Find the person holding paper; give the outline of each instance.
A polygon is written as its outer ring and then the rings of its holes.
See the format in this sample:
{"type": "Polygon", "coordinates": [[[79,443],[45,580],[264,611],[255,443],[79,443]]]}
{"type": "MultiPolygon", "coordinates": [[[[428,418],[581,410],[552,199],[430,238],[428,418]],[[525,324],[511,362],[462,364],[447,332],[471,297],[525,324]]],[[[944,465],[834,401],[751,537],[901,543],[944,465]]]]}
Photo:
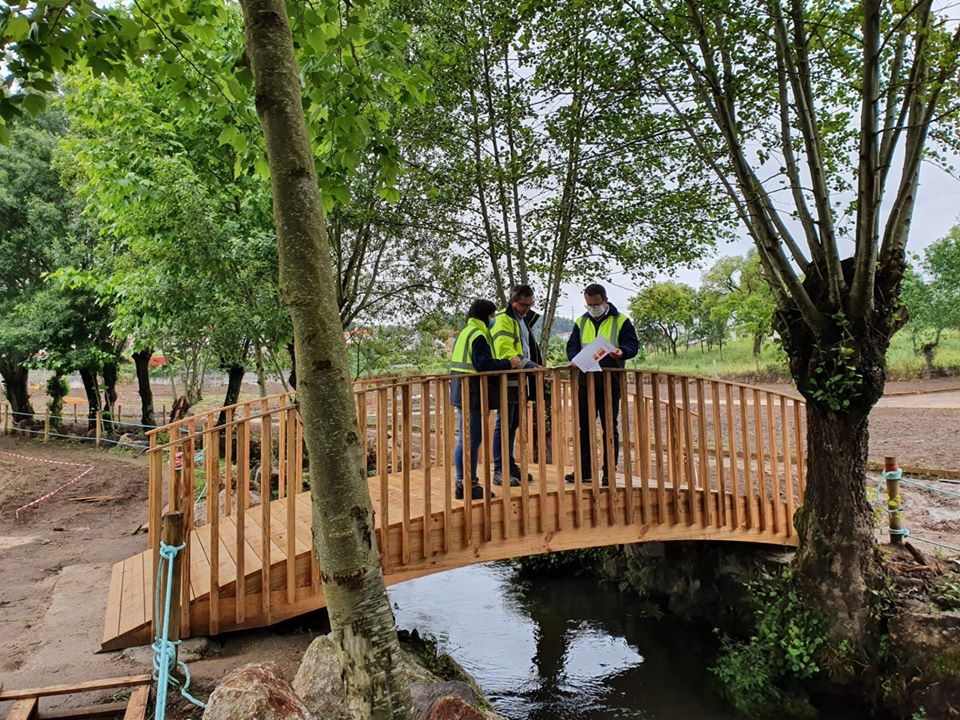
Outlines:
{"type": "MultiPolygon", "coordinates": [[[[498,359],[520,357],[522,368],[536,368],[542,365],[542,354],[533,333],[533,327],[541,316],[531,308],[534,304],[534,292],[530,286],[521,284],[514,287],[507,307],[497,312],[491,332],[493,340],[494,354],[498,359]]],[[[493,483],[500,486],[504,481],[504,462],[502,456],[502,436],[504,420],[506,415],[509,459],[506,465],[509,470],[509,482],[511,486],[520,486],[520,469],[515,459],[514,443],[519,425],[519,378],[515,374],[508,377],[508,408],[499,408],[493,437],[494,463],[493,483]]],[[[536,396],[533,383],[528,382],[526,397],[531,400],[536,396]]],[[[528,481],[532,483],[532,475],[528,474],[528,481]]]]}
{"type": "MultiPolygon", "coordinates": [[[[577,365],[582,368],[592,360],[598,364],[597,371],[606,368],[624,368],[626,360],[635,357],[640,346],[634,326],[628,317],[620,313],[615,306],[608,302],[605,288],[597,283],[585,287],[584,296],[587,310],[576,322],[566,346],[567,357],[572,362],[577,358],[577,365]],[[598,340],[586,362],[582,364],[582,359],[577,357],[582,350],[598,340]]],[[[593,482],[592,458],[594,449],[590,443],[590,424],[596,420],[589,413],[587,383],[593,382],[595,389],[595,409],[600,418],[604,439],[608,431],[612,431],[615,461],[619,459],[619,430],[618,425],[620,398],[619,377],[612,378],[612,429],[607,427],[603,373],[598,371],[586,374],[582,377],[579,387],[579,436],[582,479],[586,482],[593,482]]],[[[611,470],[615,474],[615,468],[607,468],[607,453],[603,452],[602,485],[608,485],[611,470]]],[[[574,482],[574,473],[566,474],[566,482],[574,482]]],[[[601,442],[601,447],[605,449],[605,442],[601,442]]]]}
{"type": "MultiPolygon", "coordinates": [[[[493,323],[496,306],[490,300],[478,299],[473,301],[468,312],[466,325],[458,336],[454,346],[451,367],[453,378],[451,382],[451,404],[458,410],[459,430],[454,455],[455,479],[455,498],[461,501],[464,497],[464,468],[463,455],[464,425],[468,418],[470,431],[470,457],[471,499],[481,499],[484,495],[476,473],[484,425],[481,409],[481,377],[469,377],[481,372],[500,371],[520,367],[522,362],[519,357],[497,360],[493,354],[493,342],[490,331],[493,323]],[[464,383],[469,383],[469,406],[464,408],[464,383]]],[[[488,399],[491,409],[499,406],[499,379],[495,376],[487,376],[488,399]]]]}

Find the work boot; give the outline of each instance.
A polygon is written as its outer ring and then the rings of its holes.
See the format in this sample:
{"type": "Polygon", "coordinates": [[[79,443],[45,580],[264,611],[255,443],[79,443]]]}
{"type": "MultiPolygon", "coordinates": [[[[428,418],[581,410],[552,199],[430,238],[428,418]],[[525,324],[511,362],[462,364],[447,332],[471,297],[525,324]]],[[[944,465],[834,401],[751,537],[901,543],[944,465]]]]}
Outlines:
{"type": "MultiPolygon", "coordinates": [[[[493,476],[493,484],[498,486],[502,486],[503,484],[502,470],[495,470],[493,476]]],[[[510,484],[511,487],[516,487],[520,485],[520,481],[519,476],[515,476],[511,475],[510,484]]]]}
{"type": "MultiPolygon", "coordinates": [[[[511,468],[511,486],[517,486],[520,484],[521,472],[519,466],[513,465],[511,468]]],[[[533,483],[534,479],[532,473],[528,473],[527,478],[528,483],[533,483]]]]}
{"type": "MultiPolygon", "coordinates": [[[[483,488],[478,484],[473,484],[471,487],[471,499],[475,500],[483,498],[483,488]]],[[[461,481],[455,484],[455,499],[460,500],[464,500],[464,487],[461,481]]],[[[495,497],[491,492],[491,498],[495,497]]]]}
{"type": "MultiPolygon", "coordinates": [[[[575,483],[575,473],[569,473],[565,475],[565,481],[572,484],[575,483]]],[[[583,478],[580,483],[592,483],[592,478],[583,478]]]]}
{"type": "Polygon", "coordinates": [[[607,473],[603,473],[602,477],[601,478],[601,485],[605,487],[609,487],[609,479],[607,473]]]}

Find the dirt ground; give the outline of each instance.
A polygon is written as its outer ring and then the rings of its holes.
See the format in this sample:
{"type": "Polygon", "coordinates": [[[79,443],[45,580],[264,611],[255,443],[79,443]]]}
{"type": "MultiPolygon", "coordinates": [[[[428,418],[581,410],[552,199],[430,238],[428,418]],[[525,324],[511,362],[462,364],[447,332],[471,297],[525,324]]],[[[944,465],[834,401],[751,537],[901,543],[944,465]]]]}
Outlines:
{"type": "MultiPolygon", "coordinates": [[[[88,446],[0,436],[0,681],[8,688],[40,686],[146,672],[149,655],[143,651],[98,653],[111,564],[145,548],[147,478],[145,457],[122,450],[98,450],[88,446]],[[63,485],[91,465],[92,471],[37,507],[23,510],[18,521],[15,509],[63,485]],[[77,464],[59,466],[44,459],[77,464]],[[76,500],[95,496],[95,501],[76,500]]],[[[960,470],[960,377],[924,382],[890,383],[890,394],[877,407],[871,420],[871,458],[895,453],[902,464],[960,470]],[[916,395],[917,389],[944,391],[916,395]]],[[[314,634],[327,630],[322,614],[278,628],[226,635],[212,645],[213,655],[190,663],[198,695],[205,698],[215,681],[231,668],[249,661],[268,659],[279,663],[290,678],[314,634]]],[[[956,557],[957,553],[920,542],[919,537],[960,547],[960,499],[904,485],[907,524],[921,552],[956,557]]],[[[111,692],[81,696],[67,704],[79,705],[109,699],[111,692]]],[[[136,402],[135,388],[123,388],[124,405],[132,408],[136,402]]],[[[177,704],[176,718],[199,717],[200,713],[177,704]]],[[[960,494],[960,484],[929,483],[960,494]]],[[[222,388],[209,388],[207,398],[222,396],[222,388]]],[[[256,395],[256,386],[244,386],[244,395],[256,395]]],[[[46,701],[44,707],[56,707],[64,701],[46,701]]],[[[878,511],[878,523],[885,525],[885,515],[878,511]]],[[[0,702],[0,718],[9,708],[0,702]]]]}

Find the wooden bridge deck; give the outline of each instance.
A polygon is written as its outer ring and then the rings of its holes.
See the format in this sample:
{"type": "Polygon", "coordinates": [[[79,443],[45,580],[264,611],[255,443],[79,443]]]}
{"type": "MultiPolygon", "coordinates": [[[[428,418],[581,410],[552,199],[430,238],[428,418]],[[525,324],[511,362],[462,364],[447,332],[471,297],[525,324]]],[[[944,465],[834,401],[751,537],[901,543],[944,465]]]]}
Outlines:
{"type": "MultiPolygon", "coordinates": [[[[724,394],[695,379],[696,401],[691,402],[684,379],[654,374],[648,381],[638,372],[621,408],[623,443],[615,488],[563,480],[579,450],[574,430],[575,397],[554,372],[551,443],[546,444],[546,431],[533,427],[532,414],[522,415],[517,458],[535,480],[515,488],[491,486],[496,498],[463,502],[453,498],[450,462],[455,435],[445,379],[417,380],[358,392],[358,411],[376,448],[369,482],[386,582],[391,584],[474,563],[555,551],[643,541],[709,539],[795,545],[792,514],[802,500],[801,404],[784,396],[727,384],[724,394]],[[410,389],[420,387],[419,402],[410,389]]],[[[319,571],[312,552],[310,496],[303,488],[302,436],[297,412],[281,397],[275,408],[260,400],[235,411],[224,426],[215,426],[214,417],[189,418],[165,445],[153,434],[150,461],[150,535],[147,549],[113,566],[102,643],[105,651],[150,642],[161,515],[165,502],[183,510],[188,533],[181,609],[181,636],[205,635],[269,625],[325,606],[319,571]],[[257,480],[277,498],[263,506],[250,497],[257,480]],[[218,478],[208,497],[194,497],[207,478],[218,478]]],[[[490,488],[490,463],[480,462],[478,477],[490,488]]],[[[489,459],[492,450],[486,439],[480,457],[489,459]]]]}

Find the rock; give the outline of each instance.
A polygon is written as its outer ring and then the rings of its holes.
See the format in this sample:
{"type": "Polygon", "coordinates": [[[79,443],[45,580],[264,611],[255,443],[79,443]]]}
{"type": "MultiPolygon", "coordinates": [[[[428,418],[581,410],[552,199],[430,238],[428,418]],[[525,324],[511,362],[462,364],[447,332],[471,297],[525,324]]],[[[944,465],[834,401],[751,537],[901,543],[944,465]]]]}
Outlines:
{"type": "Polygon", "coordinates": [[[445,698],[458,698],[472,707],[475,700],[473,689],[466,682],[452,681],[440,682],[434,681],[411,683],[410,688],[412,703],[412,719],[417,720],[425,720],[430,716],[430,712],[438,700],[445,698]]]}
{"type": "Polygon", "coordinates": [[[221,655],[222,649],[222,645],[207,637],[197,637],[181,641],[179,648],[178,657],[180,661],[188,663],[193,662],[208,657],[221,655]]]}
{"type": "Polygon", "coordinates": [[[337,656],[333,641],[328,635],[321,635],[312,642],[304,654],[292,685],[293,689],[311,711],[327,720],[349,720],[346,690],[341,680],[341,664],[337,656]]]}
{"type": "MultiPolygon", "coordinates": [[[[313,714],[294,692],[290,684],[283,678],[277,665],[269,662],[245,665],[227,674],[221,681],[211,695],[203,715],[204,720],[317,720],[317,715],[313,714]]],[[[333,717],[324,713],[323,718],[333,717]]]]}
{"type": "Polygon", "coordinates": [[[459,697],[445,696],[439,698],[432,703],[423,720],[485,720],[485,715],[480,711],[459,697]]]}

